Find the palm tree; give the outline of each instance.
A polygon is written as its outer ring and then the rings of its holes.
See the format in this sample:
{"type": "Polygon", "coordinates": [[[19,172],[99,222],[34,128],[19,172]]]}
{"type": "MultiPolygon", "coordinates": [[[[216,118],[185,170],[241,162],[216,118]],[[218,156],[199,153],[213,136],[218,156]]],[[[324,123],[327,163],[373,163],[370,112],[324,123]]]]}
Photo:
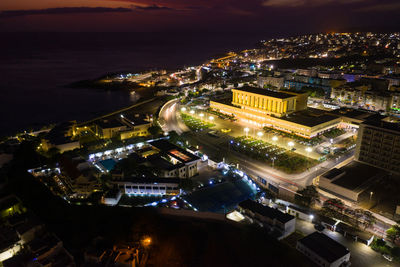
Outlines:
{"type": "Polygon", "coordinates": [[[391,239],[392,242],[394,242],[400,238],[400,226],[399,224],[395,224],[397,225],[394,225],[386,231],[387,235],[387,237],[391,239]]]}

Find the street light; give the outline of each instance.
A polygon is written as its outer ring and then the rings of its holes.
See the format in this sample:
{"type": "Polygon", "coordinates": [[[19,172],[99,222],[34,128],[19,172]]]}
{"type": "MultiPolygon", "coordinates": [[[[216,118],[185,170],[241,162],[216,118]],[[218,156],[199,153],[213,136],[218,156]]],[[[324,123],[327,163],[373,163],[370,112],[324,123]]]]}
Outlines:
{"type": "Polygon", "coordinates": [[[246,132],[246,138],[250,129],[247,127],[245,128],[244,129],[245,134],[246,132]]]}
{"type": "Polygon", "coordinates": [[[308,147],[304,150],[307,150],[305,151],[309,153],[312,152],[312,148],[310,147],[308,147]]]}
{"type": "Polygon", "coordinates": [[[277,136],[273,136],[272,139],[273,141],[277,141],[278,139],[278,137],[277,136]]]}
{"type": "Polygon", "coordinates": [[[272,167],[274,167],[274,163],[276,159],[276,157],[273,157],[271,158],[272,162],[272,167]]]}
{"type": "Polygon", "coordinates": [[[288,141],[288,146],[293,147],[294,146],[294,142],[290,141],[289,143],[288,141]]]}
{"type": "Polygon", "coordinates": [[[257,134],[260,139],[263,135],[263,132],[259,131],[257,134]]]}
{"type": "Polygon", "coordinates": [[[146,248],[149,247],[152,241],[150,237],[146,237],[141,241],[142,245],[146,248]]]}
{"type": "Polygon", "coordinates": [[[373,192],[370,192],[370,203],[372,198],[373,192]]]}
{"type": "Polygon", "coordinates": [[[209,116],[209,120],[212,121],[214,120],[214,117],[213,116],[209,116]]]}

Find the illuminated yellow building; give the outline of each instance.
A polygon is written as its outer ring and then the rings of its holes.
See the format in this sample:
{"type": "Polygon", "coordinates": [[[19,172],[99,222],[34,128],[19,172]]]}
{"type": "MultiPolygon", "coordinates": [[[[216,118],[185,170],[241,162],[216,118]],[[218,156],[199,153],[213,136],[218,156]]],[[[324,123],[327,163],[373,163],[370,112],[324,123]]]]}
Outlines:
{"type": "Polygon", "coordinates": [[[301,98],[302,94],[291,93],[285,92],[280,92],[270,91],[265,89],[250,87],[247,87],[239,89],[232,89],[232,103],[234,106],[238,106],[242,109],[256,112],[260,114],[265,114],[272,115],[280,117],[306,108],[306,104],[307,96],[301,98]],[[305,103],[297,103],[301,101],[305,103]]]}
{"type": "Polygon", "coordinates": [[[307,111],[307,94],[281,91],[277,92],[259,88],[249,87],[245,87],[238,89],[232,89],[232,100],[223,102],[210,101],[210,108],[222,113],[232,115],[240,121],[259,127],[270,127],[307,138],[316,136],[334,127],[337,127],[340,122],[340,118],[331,115],[323,114],[317,114],[307,111]]]}

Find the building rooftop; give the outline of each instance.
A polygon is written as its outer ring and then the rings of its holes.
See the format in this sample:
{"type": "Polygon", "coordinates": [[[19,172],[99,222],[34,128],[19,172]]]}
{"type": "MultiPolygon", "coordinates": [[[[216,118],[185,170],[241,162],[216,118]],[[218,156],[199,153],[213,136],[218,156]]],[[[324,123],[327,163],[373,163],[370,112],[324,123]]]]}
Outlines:
{"type": "Polygon", "coordinates": [[[281,92],[271,91],[271,90],[254,87],[246,86],[245,86],[238,88],[232,90],[235,90],[243,91],[247,92],[262,95],[271,97],[276,98],[283,99],[295,97],[295,95],[281,92]]]}
{"type": "Polygon", "coordinates": [[[284,223],[291,221],[295,217],[293,216],[282,212],[277,209],[271,208],[267,206],[265,206],[257,202],[248,199],[240,203],[239,204],[240,208],[247,209],[251,211],[270,218],[272,219],[276,219],[281,222],[284,223]]]}
{"type": "Polygon", "coordinates": [[[132,127],[140,125],[150,124],[150,122],[145,120],[141,117],[136,117],[132,115],[128,114],[126,115],[122,115],[125,116],[121,119],[123,123],[124,122],[128,124],[127,125],[132,127]]]}
{"type": "Polygon", "coordinates": [[[0,226],[0,251],[4,251],[3,250],[8,248],[14,244],[19,241],[19,239],[16,230],[13,229],[13,228],[5,226],[0,226]]]}
{"type": "Polygon", "coordinates": [[[68,134],[68,133],[71,128],[73,124],[74,123],[69,122],[65,122],[57,125],[49,131],[45,137],[45,139],[49,141],[51,144],[58,145],[74,142],[68,134]]]}
{"type": "Polygon", "coordinates": [[[344,171],[340,169],[336,168],[334,168],[332,169],[323,175],[323,177],[329,180],[333,180],[333,179],[338,177],[340,175],[344,173],[344,171]]]}
{"type": "Polygon", "coordinates": [[[175,165],[164,159],[158,154],[157,155],[153,155],[148,157],[147,159],[150,164],[156,169],[163,170],[169,170],[167,171],[173,170],[179,167],[180,166],[175,165]]]}
{"type": "Polygon", "coordinates": [[[172,157],[178,160],[183,163],[187,163],[201,159],[199,157],[175,145],[163,139],[160,140],[157,140],[149,143],[149,144],[172,157]]]}
{"type": "Polygon", "coordinates": [[[400,133],[400,123],[398,122],[390,122],[382,120],[372,120],[372,119],[363,123],[363,124],[368,126],[372,126],[389,130],[394,131],[396,131],[400,133]]]}
{"type": "Polygon", "coordinates": [[[379,175],[384,175],[385,173],[384,171],[378,168],[368,165],[355,161],[354,161],[339,169],[345,172],[343,176],[333,181],[332,183],[343,187],[351,190],[355,190],[362,187],[371,179],[379,175]]]}
{"type": "Polygon", "coordinates": [[[315,232],[299,240],[298,242],[305,246],[330,263],[334,262],[340,258],[346,255],[351,252],[347,248],[342,245],[324,234],[317,232],[315,232]]]}
{"type": "Polygon", "coordinates": [[[334,168],[320,176],[327,179],[329,179],[331,183],[356,192],[361,192],[365,190],[365,189],[373,179],[373,178],[382,177],[386,174],[386,172],[378,168],[355,161],[353,161],[348,164],[340,168],[334,168]]]}
{"type": "Polygon", "coordinates": [[[119,120],[115,118],[110,118],[112,119],[101,119],[94,122],[96,124],[103,129],[112,128],[122,127],[126,127],[126,125],[124,124],[119,120]]]}
{"type": "Polygon", "coordinates": [[[128,182],[142,184],[180,184],[181,179],[177,178],[163,178],[153,177],[149,178],[137,177],[132,177],[124,179],[125,182],[128,182]]]}
{"type": "Polygon", "coordinates": [[[371,118],[371,117],[380,116],[378,113],[372,112],[363,111],[358,109],[342,108],[335,110],[329,112],[329,114],[339,116],[347,117],[353,119],[365,120],[371,118]]]}
{"type": "Polygon", "coordinates": [[[318,114],[309,110],[305,110],[307,111],[299,112],[295,113],[282,118],[280,119],[310,127],[318,126],[317,125],[338,119],[338,117],[326,114],[318,114]]]}
{"type": "Polygon", "coordinates": [[[39,256],[45,253],[53,248],[58,245],[61,241],[53,234],[52,234],[47,233],[40,237],[37,237],[31,242],[28,245],[31,250],[35,255],[39,256]]]}

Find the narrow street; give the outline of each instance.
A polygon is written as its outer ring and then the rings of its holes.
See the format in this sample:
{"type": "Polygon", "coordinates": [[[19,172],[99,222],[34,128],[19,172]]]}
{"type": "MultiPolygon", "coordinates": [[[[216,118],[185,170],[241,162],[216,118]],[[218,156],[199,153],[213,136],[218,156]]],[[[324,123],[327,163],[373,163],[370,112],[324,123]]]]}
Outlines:
{"type": "MultiPolygon", "coordinates": [[[[378,267],[391,266],[398,266],[398,264],[394,262],[390,262],[387,260],[380,254],[376,252],[366,245],[355,241],[349,238],[344,237],[342,234],[325,229],[323,232],[325,234],[336,241],[340,243],[349,249],[351,253],[351,266],[359,267],[370,266],[378,267]]],[[[310,234],[316,231],[313,224],[302,220],[296,219],[296,230],[306,235],[310,234]]]]}

